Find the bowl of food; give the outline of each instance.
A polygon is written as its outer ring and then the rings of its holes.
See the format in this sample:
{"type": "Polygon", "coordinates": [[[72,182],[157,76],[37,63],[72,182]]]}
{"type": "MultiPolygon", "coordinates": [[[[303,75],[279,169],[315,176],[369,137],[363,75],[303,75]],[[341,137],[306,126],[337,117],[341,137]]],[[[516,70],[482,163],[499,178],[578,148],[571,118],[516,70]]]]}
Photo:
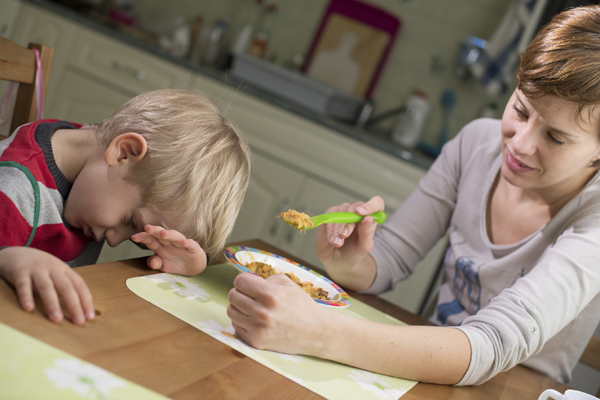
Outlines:
{"type": "Polygon", "coordinates": [[[347,293],[340,287],[329,279],[314,271],[298,263],[275,254],[266,251],[248,247],[240,246],[227,247],[224,251],[227,261],[240,271],[253,273],[264,278],[279,273],[285,274],[317,302],[322,305],[330,307],[344,308],[350,306],[350,299],[347,293]]]}

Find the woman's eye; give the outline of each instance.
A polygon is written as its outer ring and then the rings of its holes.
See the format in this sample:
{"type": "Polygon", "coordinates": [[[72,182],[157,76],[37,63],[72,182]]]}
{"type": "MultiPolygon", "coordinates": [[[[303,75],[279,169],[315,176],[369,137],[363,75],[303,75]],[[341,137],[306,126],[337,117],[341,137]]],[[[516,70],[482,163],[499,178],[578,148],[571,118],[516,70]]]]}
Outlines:
{"type": "Polygon", "coordinates": [[[131,217],[131,219],[129,221],[130,226],[135,230],[137,229],[135,221],[133,217],[131,217]]]}
{"type": "Polygon", "coordinates": [[[552,142],[557,145],[561,146],[565,144],[565,143],[560,141],[553,136],[550,132],[547,132],[547,136],[551,141],[552,142]]]}
{"type": "Polygon", "coordinates": [[[525,119],[527,118],[527,115],[522,111],[515,105],[514,104],[512,108],[515,110],[516,114],[517,112],[518,117],[525,119]]]}

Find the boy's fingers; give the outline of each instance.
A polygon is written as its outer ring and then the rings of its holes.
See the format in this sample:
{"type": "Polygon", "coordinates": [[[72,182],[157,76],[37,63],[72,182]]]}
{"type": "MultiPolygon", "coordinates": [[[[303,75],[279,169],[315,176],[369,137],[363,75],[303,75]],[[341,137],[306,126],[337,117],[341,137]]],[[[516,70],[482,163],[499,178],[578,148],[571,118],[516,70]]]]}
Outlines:
{"type": "Polygon", "coordinates": [[[26,311],[31,311],[35,308],[35,304],[33,298],[31,278],[28,276],[18,277],[14,283],[15,289],[17,293],[18,298],[22,308],[26,311]]]}
{"type": "Polygon", "coordinates": [[[199,243],[192,239],[183,239],[183,240],[179,242],[182,247],[186,249],[192,253],[205,252],[202,248],[199,244],[199,243]]]}
{"type": "Polygon", "coordinates": [[[162,268],[162,259],[159,257],[155,255],[148,257],[147,263],[148,267],[155,270],[158,270],[162,268]]]}
{"type": "Polygon", "coordinates": [[[71,280],[67,278],[66,274],[59,272],[55,272],[50,275],[57,293],[63,301],[64,306],[68,313],[72,322],[78,325],[82,324],[86,321],[78,294],[74,288],[71,280]]]}
{"type": "Polygon", "coordinates": [[[48,317],[52,322],[58,322],[63,319],[63,315],[57,293],[53,283],[49,275],[44,274],[44,275],[35,274],[33,277],[33,284],[41,299],[48,317]]]}
{"type": "Polygon", "coordinates": [[[132,239],[138,243],[142,243],[149,249],[154,251],[161,246],[161,244],[159,240],[153,236],[149,234],[142,233],[138,233],[138,234],[132,236],[132,239]]]}
{"type": "Polygon", "coordinates": [[[160,236],[164,239],[171,241],[177,241],[182,240],[187,238],[184,235],[178,231],[174,230],[164,230],[160,231],[160,236]]]}
{"type": "Polygon", "coordinates": [[[85,282],[82,277],[73,270],[69,270],[68,273],[74,288],[78,294],[85,317],[87,320],[91,320],[95,318],[95,310],[91,293],[85,282]]]}

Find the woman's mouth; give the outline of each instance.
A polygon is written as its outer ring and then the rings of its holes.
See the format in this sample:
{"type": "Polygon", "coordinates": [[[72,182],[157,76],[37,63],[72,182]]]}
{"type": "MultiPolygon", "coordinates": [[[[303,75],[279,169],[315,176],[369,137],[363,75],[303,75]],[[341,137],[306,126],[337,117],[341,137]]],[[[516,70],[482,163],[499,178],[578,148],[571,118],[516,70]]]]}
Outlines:
{"type": "Polygon", "coordinates": [[[517,160],[507,148],[506,155],[506,163],[509,169],[514,172],[519,173],[523,173],[528,172],[533,170],[534,168],[531,167],[517,160]]]}

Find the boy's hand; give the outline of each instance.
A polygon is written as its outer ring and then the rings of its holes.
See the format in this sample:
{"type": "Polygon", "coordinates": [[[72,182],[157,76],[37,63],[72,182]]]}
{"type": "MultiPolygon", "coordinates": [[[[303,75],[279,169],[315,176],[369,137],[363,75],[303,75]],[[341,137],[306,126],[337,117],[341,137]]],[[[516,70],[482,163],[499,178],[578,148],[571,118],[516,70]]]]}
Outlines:
{"type": "Polygon", "coordinates": [[[196,275],[204,271],[207,261],[205,252],[195,240],[186,238],[183,234],[174,230],[167,230],[159,226],[145,225],[145,232],[134,234],[130,239],[137,243],[142,243],[149,249],[155,252],[155,255],[149,257],[147,263],[150,268],[164,272],[190,276],[196,275]]]}
{"type": "Polygon", "coordinates": [[[51,321],[59,323],[63,318],[62,304],[68,313],[72,322],[79,325],[94,318],[95,312],[91,294],[83,278],[72,269],[66,263],[54,256],[41,250],[25,247],[8,247],[0,250],[0,276],[7,280],[16,290],[20,305],[25,311],[32,311],[35,307],[33,291],[37,292],[42,301],[46,314],[51,321]]]}

